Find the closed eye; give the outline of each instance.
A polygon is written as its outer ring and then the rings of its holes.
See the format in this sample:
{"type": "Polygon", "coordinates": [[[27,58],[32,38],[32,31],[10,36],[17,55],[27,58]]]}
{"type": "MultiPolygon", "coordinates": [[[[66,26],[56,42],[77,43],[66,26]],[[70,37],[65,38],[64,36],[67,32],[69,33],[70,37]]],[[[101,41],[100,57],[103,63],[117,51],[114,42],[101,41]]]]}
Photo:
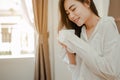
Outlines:
{"type": "Polygon", "coordinates": [[[75,9],[77,8],[74,8],[70,10],[74,11],[77,10],[75,9]]]}

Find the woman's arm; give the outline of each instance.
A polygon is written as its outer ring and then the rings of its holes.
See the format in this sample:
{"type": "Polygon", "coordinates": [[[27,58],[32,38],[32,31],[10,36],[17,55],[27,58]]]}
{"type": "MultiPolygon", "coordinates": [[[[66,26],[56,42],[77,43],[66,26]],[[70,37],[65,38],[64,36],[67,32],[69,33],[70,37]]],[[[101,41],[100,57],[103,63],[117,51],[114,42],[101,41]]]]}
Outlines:
{"type": "Polygon", "coordinates": [[[65,39],[61,39],[61,42],[65,44],[66,46],[72,50],[78,55],[82,58],[91,71],[95,73],[97,75],[99,75],[103,77],[108,79],[115,78],[117,75],[118,77],[118,75],[120,71],[118,67],[120,67],[120,59],[119,61],[120,54],[119,49],[120,51],[120,45],[117,45],[120,43],[117,43],[117,40],[113,39],[117,36],[115,35],[119,35],[114,31],[117,31],[113,28],[113,24],[111,27],[111,25],[107,26],[109,25],[105,25],[108,32],[105,32],[105,43],[104,41],[105,46],[104,51],[106,55],[107,52],[107,55],[105,56],[101,56],[97,55],[98,52],[91,46],[87,43],[83,41],[83,40],[79,38],[75,35],[71,33],[62,31],[61,34],[65,36],[63,38],[65,39]],[[115,44],[113,45],[110,44],[115,44]],[[112,34],[111,32],[112,30],[112,34]]]}
{"type": "Polygon", "coordinates": [[[66,49],[67,54],[66,52],[67,55],[69,60],[69,64],[76,65],[76,57],[75,53],[72,53],[67,50],[66,49]]]}

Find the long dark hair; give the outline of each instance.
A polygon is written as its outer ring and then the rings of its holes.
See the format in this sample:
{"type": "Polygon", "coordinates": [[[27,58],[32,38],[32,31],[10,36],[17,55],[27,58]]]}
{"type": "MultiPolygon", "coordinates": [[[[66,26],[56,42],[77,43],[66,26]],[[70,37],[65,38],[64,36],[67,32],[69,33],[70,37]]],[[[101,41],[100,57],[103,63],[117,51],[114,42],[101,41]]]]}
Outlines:
{"type": "MultiPolygon", "coordinates": [[[[58,30],[61,30],[64,25],[67,29],[75,29],[75,34],[79,37],[80,37],[81,29],[84,24],[81,26],[80,27],[76,25],[76,24],[69,20],[65,11],[64,6],[64,1],[66,0],[59,0],[59,5],[60,15],[61,19],[60,17],[59,27],[58,30]]],[[[94,0],[90,0],[90,4],[89,1],[87,0],[76,0],[79,1],[82,3],[86,3],[91,5],[90,6],[91,11],[96,15],[99,16],[98,13],[98,12],[93,1],[94,0]]]]}

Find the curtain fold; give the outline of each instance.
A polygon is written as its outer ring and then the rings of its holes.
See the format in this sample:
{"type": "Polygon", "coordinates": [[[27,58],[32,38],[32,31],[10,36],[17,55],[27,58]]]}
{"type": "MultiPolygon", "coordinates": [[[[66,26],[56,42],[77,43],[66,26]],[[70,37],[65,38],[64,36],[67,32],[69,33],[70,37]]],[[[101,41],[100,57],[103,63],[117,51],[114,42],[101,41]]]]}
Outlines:
{"type": "Polygon", "coordinates": [[[48,41],[48,35],[49,37],[47,30],[48,19],[47,21],[48,15],[47,17],[48,13],[48,0],[33,0],[33,7],[35,22],[36,29],[39,35],[38,39],[38,43],[37,52],[35,56],[35,79],[33,80],[51,80],[50,64],[49,54],[48,41]]]}
{"type": "Polygon", "coordinates": [[[22,9],[21,12],[27,22],[34,28],[33,17],[33,11],[32,6],[28,6],[28,5],[32,5],[32,0],[19,0],[21,1],[21,5],[22,9]],[[29,3],[28,4],[28,2],[29,2],[29,3]]]}
{"type": "Polygon", "coordinates": [[[120,32],[120,8],[119,10],[120,6],[120,0],[110,0],[109,10],[108,14],[109,16],[113,16],[115,18],[116,22],[119,32],[120,32]]]}

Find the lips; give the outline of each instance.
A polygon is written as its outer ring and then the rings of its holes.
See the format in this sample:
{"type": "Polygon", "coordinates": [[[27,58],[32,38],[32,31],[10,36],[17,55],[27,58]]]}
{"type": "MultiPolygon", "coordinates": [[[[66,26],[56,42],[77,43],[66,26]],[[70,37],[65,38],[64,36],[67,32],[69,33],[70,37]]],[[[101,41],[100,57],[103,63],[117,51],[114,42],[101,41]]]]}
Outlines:
{"type": "Polygon", "coordinates": [[[76,24],[78,22],[80,18],[77,18],[73,20],[76,24]]]}

